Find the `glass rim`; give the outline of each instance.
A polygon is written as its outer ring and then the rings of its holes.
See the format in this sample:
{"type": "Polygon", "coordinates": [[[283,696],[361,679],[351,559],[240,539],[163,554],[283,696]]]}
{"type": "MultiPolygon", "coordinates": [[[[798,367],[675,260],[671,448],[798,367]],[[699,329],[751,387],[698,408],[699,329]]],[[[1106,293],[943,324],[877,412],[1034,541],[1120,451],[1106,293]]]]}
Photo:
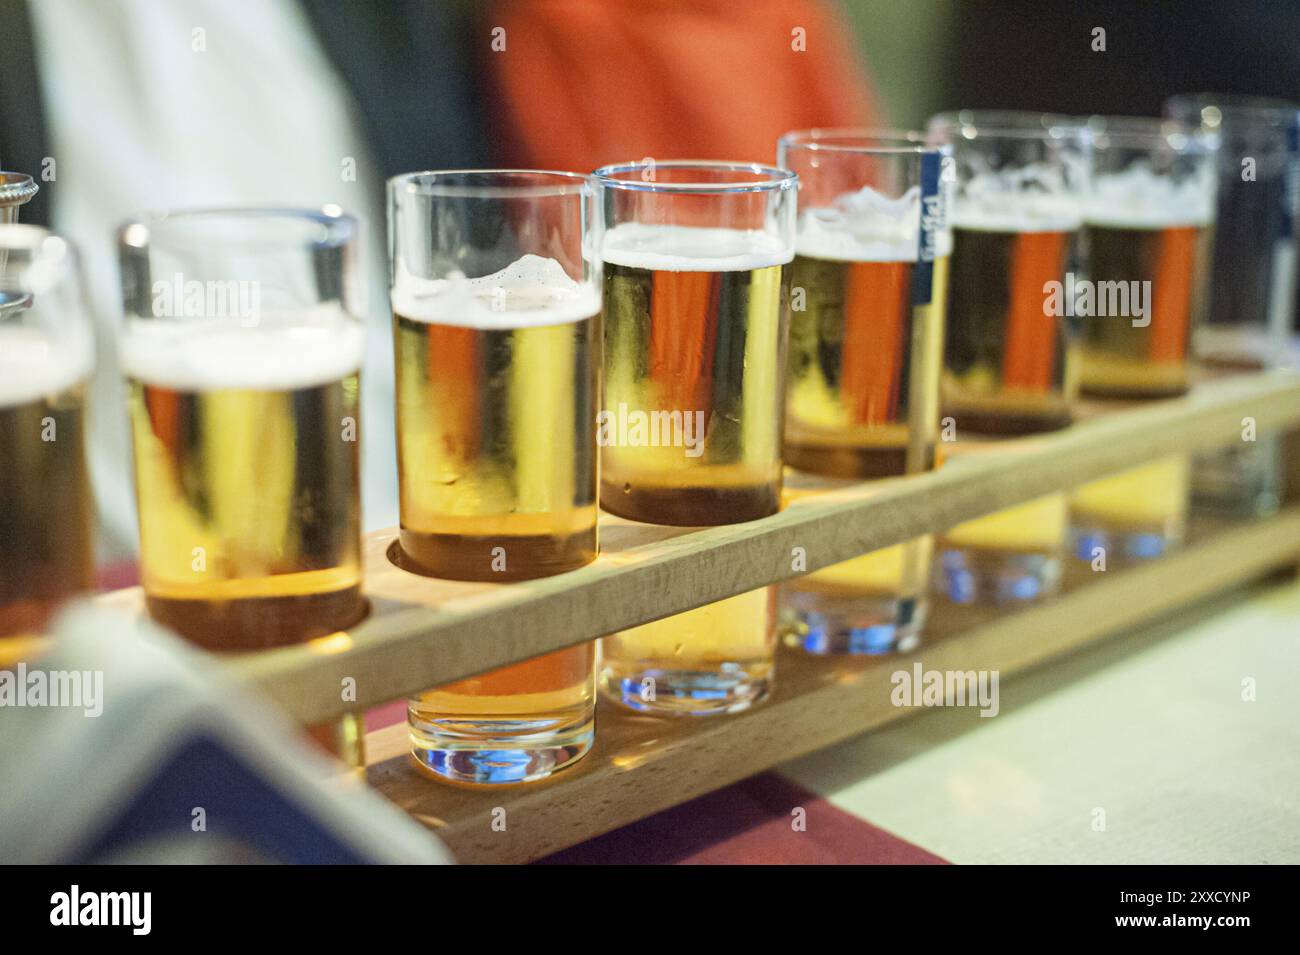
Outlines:
{"type": "Polygon", "coordinates": [[[931,142],[924,131],[879,127],[815,127],[785,132],[778,140],[778,148],[799,149],[814,152],[843,153],[865,155],[914,155],[942,152],[949,147],[945,144],[931,142]],[[836,140],[856,140],[856,143],[840,142],[836,140]]]}
{"type": "Polygon", "coordinates": [[[965,108],[933,114],[926,122],[926,135],[960,131],[960,136],[953,135],[953,139],[973,140],[979,138],[994,138],[1040,140],[1057,140],[1069,138],[1086,139],[1088,134],[1084,117],[1028,110],[990,109],[976,109],[965,108]]]}
{"type": "Polygon", "coordinates": [[[37,194],[39,187],[32,176],[27,174],[8,171],[0,171],[0,207],[8,206],[21,205],[27,202],[37,194]]]}
{"type": "Polygon", "coordinates": [[[403,194],[453,198],[539,198],[589,194],[592,176],[580,173],[554,170],[509,168],[471,169],[422,170],[394,175],[386,181],[390,195],[403,194]],[[513,184],[503,181],[509,177],[532,178],[540,181],[533,184],[513,184]],[[464,180],[483,179],[481,183],[466,181],[453,182],[456,179],[464,180]]]}
{"type": "Polygon", "coordinates": [[[700,160],[642,160],[601,166],[592,173],[594,180],[603,187],[643,192],[675,193],[685,195],[716,195],[784,191],[795,188],[798,183],[798,175],[792,171],[759,163],[700,160]],[[722,172],[749,173],[756,178],[749,181],[729,182],[666,182],[620,179],[617,174],[637,172],[650,168],[658,168],[722,172]]]}
{"type": "Polygon", "coordinates": [[[1218,134],[1175,118],[1167,117],[1092,115],[1085,118],[1094,150],[1104,150],[1113,145],[1122,148],[1146,147],[1165,148],[1177,153],[1191,155],[1214,152],[1218,147],[1218,134]]]}
{"type": "MultiPolygon", "coordinates": [[[[297,224],[313,224],[324,227],[326,231],[322,241],[303,243],[312,247],[334,247],[344,245],[356,237],[358,232],[358,219],[335,204],[327,204],[317,208],[267,207],[207,207],[168,209],[145,213],[128,219],[119,226],[117,234],[120,244],[143,249],[156,238],[166,238],[173,223],[180,228],[229,221],[279,220],[297,224]]],[[[258,236],[256,240],[267,240],[271,237],[258,236]]],[[[184,233],[172,232],[173,237],[184,233]]]]}
{"type": "MultiPolygon", "coordinates": [[[[79,277],[80,266],[76,247],[70,240],[43,226],[24,223],[0,223],[0,288],[11,289],[16,288],[27,294],[43,293],[57,286],[70,276],[79,277]],[[22,283],[10,285],[10,276],[22,278],[22,283]]],[[[0,312],[8,311],[14,303],[10,302],[0,312]]]]}
{"type": "Polygon", "coordinates": [[[1283,98],[1253,94],[1227,93],[1220,94],[1203,92],[1176,94],[1164,100],[1163,109],[1167,112],[1177,111],[1181,108],[1194,112],[1199,116],[1208,108],[1216,108],[1220,113],[1220,122],[1214,125],[1221,128],[1225,121],[1231,118],[1239,123],[1243,121],[1253,122],[1271,126],[1287,126],[1300,123],[1300,103],[1283,98]]]}

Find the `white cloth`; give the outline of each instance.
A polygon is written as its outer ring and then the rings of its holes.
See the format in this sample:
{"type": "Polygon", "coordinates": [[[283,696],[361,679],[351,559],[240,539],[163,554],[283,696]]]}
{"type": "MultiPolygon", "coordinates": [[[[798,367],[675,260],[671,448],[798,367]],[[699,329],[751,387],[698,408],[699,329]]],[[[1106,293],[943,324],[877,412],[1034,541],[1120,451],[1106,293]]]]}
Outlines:
{"type": "Polygon", "coordinates": [[[390,316],[388,308],[382,192],[353,119],[349,95],[318,46],[309,24],[291,0],[168,0],[42,0],[31,8],[54,163],[55,181],[43,184],[51,196],[54,228],[81,248],[99,338],[97,367],[90,396],[88,446],[100,518],[101,549],[107,557],[133,553],[137,545],[129,432],[115,338],[122,319],[114,231],[123,220],[151,209],[251,205],[316,208],[333,202],[361,219],[368,315],[362,403],[363,519],[368,529],[397,523],[390,316]],[[349,160],[355,167],[355,180],[344,176],[349,160]]]}

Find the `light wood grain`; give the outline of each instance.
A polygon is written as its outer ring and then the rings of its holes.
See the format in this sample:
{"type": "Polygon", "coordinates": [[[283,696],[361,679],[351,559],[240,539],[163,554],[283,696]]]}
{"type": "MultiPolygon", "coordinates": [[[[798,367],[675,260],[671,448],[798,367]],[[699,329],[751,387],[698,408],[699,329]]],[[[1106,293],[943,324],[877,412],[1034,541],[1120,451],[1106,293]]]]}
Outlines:
{"type": "Polygon", "coordinates": [[[368,737],[369,783],[415,818],[436,829],[462,862],[523,862],[546,855],[914,712],[890,703],[891,675],[920,661],[926,669],[998,670],[1003,677],[1156,618],[1172,610],[1294,563],[1300,538],[1300,506],[1291,506],[1275,518],[1251,523],[1196,521],[1188,545],[1167,558],[1131,569],[1095,574],[1077,567],[1060,597],[1016,612],[936,606],[923,648],[910,655],[871,660],[818,659],[787,649],[780,655],[777,688],[770,703],[734,717],[675,721],[633,716],[601,704],[596,745],[584,762],[552,781],[486,791],[455,788],[425,777],[406,754],[405,726],[394,726],[368,737]],[[496,808],[505,808],[506,830],[498,831],[491,825],[496,808]]]}
{"type": "MultiPolygon", "coordinates": [[[[601,515],[601,556],[589,567],[556,577],[516,584],[477,584],[435,580],[400,571],[387,557],[395,532],[369,534],[365,545],[366,583],[372,615],[354,630],[302,645],[228,659],[228,664],[303,722],[316,722],[672,614],[794,576],[792,548],[804,548],[809,571],[1140,463],[1165,453],[1239,441],[1242,417],[1254,416],[1261,431],[1300,423],[1300,376],[1274,371],[1207,383],[1185,398],[1134,406],[1085,405],[1087,419],[1064,431],[1004,442],[977,442],[960,435],[956,447],[981,452],[962,454],[935,473],[844,487],[797,500],[776,516],[744,524],[696,530],[650,526],[601,515]],[[348,679],[355,681],[356,700],[343,701],[339,687],[348,679]]],[[[128,604],[134,597],[127,592],[115,598],[128,604]]]]}

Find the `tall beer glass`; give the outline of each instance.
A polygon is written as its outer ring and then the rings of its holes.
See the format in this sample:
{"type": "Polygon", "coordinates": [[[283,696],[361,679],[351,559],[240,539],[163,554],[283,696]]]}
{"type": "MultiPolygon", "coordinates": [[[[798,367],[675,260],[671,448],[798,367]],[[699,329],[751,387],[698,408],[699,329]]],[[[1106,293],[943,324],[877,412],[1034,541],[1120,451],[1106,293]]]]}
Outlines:
{"type": "MultiPolygon", "coordinates": [[[[593,560],[597,551],[596,435],[601,354],[599,220],[591,208],[592,185],[586,176],[546,171],[414,172],[389,182],[389,218],[395,350],[402,565],[431,576],[480,581],[528,580],[572,570],[593,560]]],[[[594,721],[594,643],[587,643],[431,690],[409,702],[410,739],[417,762],[441,778],[474,783],[511,783],[542,778],[582,758],[592,745],[594,721]]]]}
{"type": "MultiPolygon", "coordinates": [[[[793,256],[796,175],[787,171],[747,164],[647,161],[604,167],[596,172],[606,230],[602,248],[604,263],[605,383],[600,440],[602,447],[601,505],[616,515],[648,522],[679,525],[731,524],[767,516],[779,510],[782,484],[781,438],[788,317],[789,264],[793,256]]],[[[604,638],[602,685],[615,702],[646,712],[705,714],[738,711],[766,695],[773,672],[773,595],[766,588],[604,638]]]]}
{"type": "Polygon", "coordinates": [[[245,650],[298,642],[350,627],[364,615],[359,564],[358,379],[364,336],[353,296],[355,221],[341,213],[288,210],[215,210],[165,214],[128,223],[118,232],[125,312],[121,351],[129,386],[141,544],[141,578],[150,615],[192,641],[214,650],[245,650]]]}
{"type": "Polygon", "coordinates": [[[1085,206],[1084,240],[1088,253],[1090,285],[1077,284],[1071,305],[1082,322],[1082,390],[1101,397],[1150,398],[1182,394],[1189,388],[1189,361],[1192,332],[1204,316],[1209,280],[1208,255],[1213,232],[1216,142],[1211,136],[1176,122],[1132,117],[1095,117],[1090,121],[1092,170],[1085,206]]]}
{"type": "Polygon", "coordinates": [[[93,365],[93,335],[75,252],[67,241],[35,226],[0,224],[0,670],[32,657],[38,650],[39,636],[52,613],[65,598],[93,587],[92,503],[84,452],[84,387],[93,365]]]}
{"type": "MultiPolygon", "coordinates": [[[[164,213],[126,223],[118,234],[125,321],[119,346],[128,383],[134,449],[142,581],[149,615],[187,639],[212,651],[252,650],[310,640],[353,626],[366,614],[361,590],[359,467],[359,378],[364,338],[356,285],[356,222],[332,207],[322,210],[207,210],[164,213]]],[[[307,728],[312,736],[354,768],[363,763],[363,717],[353,713],[335,724],[307,728]]]]}
{"type": "MultiPolygon", "coordinates": [[[[921,134],[851,130],[812,130],[787,134],[778,143],[778,164],[800,175],[800,195],[796,255],[791,266],[792,301],[784,449],[786,462],[797,469],[832,478],[859,479],[916,473],[934,468],[938,432],[938,393],[951,232],[947,226],[941,172],[949,147],[926,148],[921,134]]],[[[932,540],[927,536],[828,567],[784,585],[783,610],[805,649],[817,653],[882,653],[915,645],[923,625],[932,540]]],[[[788,498],[804,492],[801,474],[786,482],[788,498]]]]}
{"type": "MultiPolygon", "coordinates": [[[[1092,173],[1085,205],[1084,239],[1089,257],[1089,283],[1077,283],[1069,302],[1082,321],[1082,388],[1101,397],[1156,398],[1184,393],[1190,385],[1190,346],[1193,330],[1203,317],[1209,280],[1208,253],[1212,236],[1216,140],[1211,136],[1173,121],[1127,117],[1095,117],[1088,123],[1092,138],[1092,173]]],[[[1179,453],[1082,486],[1072,495],[1072,519],[1076,556],[1092,562],[1102,549],[1110,561],[1157,557],[1182,540],[1188,502],[1188,456],[1179,453]]]]}
{"type": "MultiPolygon", "coordinates": [[[[935,117],[929,125],[932,139],[953,147],[956,181],[952,215],[953,235],[943,378],[941,386],[941,414],[952,421],[958,443],[971,432],[1013,434],[1056,429],[1069,425],[1079,385],[1077,326],[1075,317],[1049,308],[1049,290],[1082,271],[1078,235],[1081,224],[1081,202],[1088,176],[1088,135],[1078,122],[1037,113],[963,112],[935,117]]],[[[959,525],[941,536],[936,579],[950,599],[961,603],[1037,600],[1057,588],[1067,540],[1067,505],[1063,494],[1056,494],[959,525]]]]}
{"type": "MultiPolygon", "coordinates": [[[[1207,320],[1194,332],[1193,349],[1201,365],[1212,371],[1245,371],[1275,367],[1286,353],[1295,313],[1297,272],[1297,221],[1300,217],[1300,105],[1282,100],[1219,94],[1201,94],[1172,97],[1165,105],[1166,115],[1218,135],[1217,197],[1207,320]]],[[[1265,515],[1278,510],[1282,495],[1281,443],[1277,434],[1261,434],[1238,445],[1196,454],[1192,484],[1193,503],[1200,509],[1246,515],[1265,515]]]]}

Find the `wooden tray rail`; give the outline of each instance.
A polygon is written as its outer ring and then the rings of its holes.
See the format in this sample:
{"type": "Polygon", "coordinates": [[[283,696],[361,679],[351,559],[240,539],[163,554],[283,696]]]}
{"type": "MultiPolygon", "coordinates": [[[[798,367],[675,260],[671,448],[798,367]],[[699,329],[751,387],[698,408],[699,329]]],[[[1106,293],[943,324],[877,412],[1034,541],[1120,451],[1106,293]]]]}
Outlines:
{"type": "MultiPolygon", "coordinates": [[[[809,571],[1175,452],[1239,442],[1243,418],[1253,418],[1260,433],[1300,423],[1300,375],[1272,371],[1209,382],[1183,398],[1111,411],[1104,405],[1085,405],[1085,420],[1062,432],[1000,442],[979,442],[959,436],[958,447],[996,452],[959,454],[948,466],[929,474],[849,486],[796,501],[778,515],[750,523],[703,529],[657,527],[601,515],[602,555],[590,566],[564,575],[517,584],[472,584],[424,578],[398,569],[387,556],[396,536],[393,530],[369,534],[365,543],[366,582],[373,613],[355,629],[306,644],[227,659],[228,665],[303,722],[316,722],[679,612],[795,576],[791,549],[803,547],[809,571]],[[345,679],[355,680],[356,701],[343,701],[340,687],[345,679]]],[[[138,591],[115,595],[120,602],[139,602],[138,591]]]]}
{"type": "Polygon", "coordinates": [[[1153,620],[1165,613],[1300,562],[1300,503],[1266,520],[1235,523],[1204,520],[1194,521],[1188,544],[1168,557],[1132,568],[1095,574],[1080,564],[1068,576],[1060,597],[1016,611],[935,604],[922,647],[912,654],[871,659],[819,658],[782,648],[775,694],[766,704],[735,716],[705,720],[646,718],[601,703],[594,750],[578,765],[548,782],[485,790],[453,787],[426,778],[408,756],[405,724],[386,728],[368,737],[370,784],[422,823],[436,830],[462,862],[525,862],[559,850],[915,712],[891,703],[891,675],[920,661],[927,670],[998,670],[1002,678],[1153,620]],[[492,824],[504,808],[507,828],[492,824]]]}

